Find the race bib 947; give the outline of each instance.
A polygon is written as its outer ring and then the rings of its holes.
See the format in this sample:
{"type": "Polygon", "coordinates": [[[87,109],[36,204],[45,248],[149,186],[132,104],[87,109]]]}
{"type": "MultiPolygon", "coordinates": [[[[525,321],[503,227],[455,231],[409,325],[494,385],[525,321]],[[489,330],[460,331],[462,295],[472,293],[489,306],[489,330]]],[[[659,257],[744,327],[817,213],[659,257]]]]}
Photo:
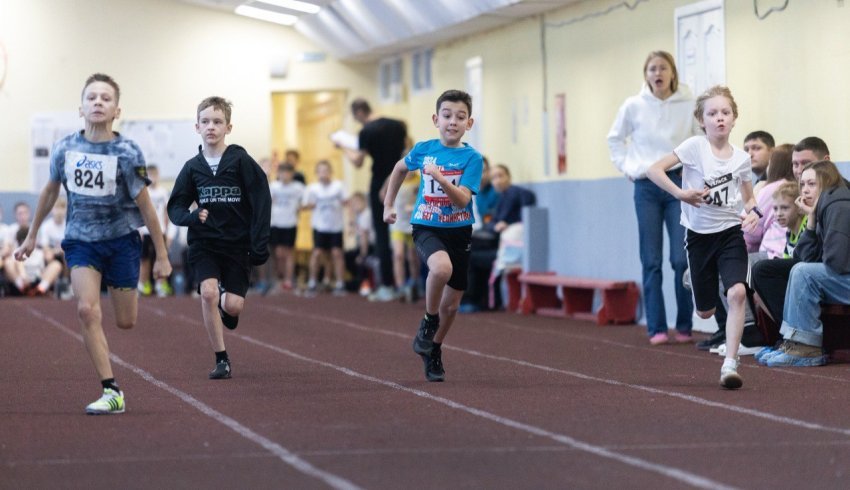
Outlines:
{"type": "Polygon", "coordinates": [[[65,166],[66,184],[69,191],[88,196],[110,196],[116,193],[116,180],[118,164],[118,157],[113,155],[91,154],[72,151],[66,151],[65,156],[65,166]]]}

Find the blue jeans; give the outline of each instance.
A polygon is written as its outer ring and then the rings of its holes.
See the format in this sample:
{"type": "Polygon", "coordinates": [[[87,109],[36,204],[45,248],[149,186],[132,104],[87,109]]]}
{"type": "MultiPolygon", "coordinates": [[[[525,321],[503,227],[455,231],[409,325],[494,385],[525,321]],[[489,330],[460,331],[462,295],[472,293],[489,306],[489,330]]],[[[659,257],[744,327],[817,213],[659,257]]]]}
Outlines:
{"type": "Polygon", "coordinates": [[[823,338],[823,325],[820,319],[821,310],[820,303],[843,304],[850,304],[850,274],[838,274],[822,263],[798,263],[792,268],[786,294],[786,299],[783,312],[783,320],[780,332],[785,339],[816,347],[822,346],[823,338]]]}
{"type": "MultiPolygon", "coordinates": [[[[635,180],[634,198],[639,230],[639,249],[642,268],[644,306],[649,336],[667,332],[668,328],[662,287],[663,233],[666,223],[670,245],[670,263],[674,273],[674,282],[677,307],[676,330],[686,334],[691,332],[692,328],[693,303],[691,293],[682,285],[683,275],[688,267],[684,244],[685,229],[680,223],[681,205],[678,200],[648,179],[635,180]]],[[[677,185],[681,187],[681,175],[679,171],[666,173],[677,185]]]]}

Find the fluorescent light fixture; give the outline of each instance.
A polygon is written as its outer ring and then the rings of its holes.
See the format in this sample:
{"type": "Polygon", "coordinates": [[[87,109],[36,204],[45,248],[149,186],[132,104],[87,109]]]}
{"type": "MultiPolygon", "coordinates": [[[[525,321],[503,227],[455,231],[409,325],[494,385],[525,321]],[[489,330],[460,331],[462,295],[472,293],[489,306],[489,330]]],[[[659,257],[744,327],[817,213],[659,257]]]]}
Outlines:
{"type": "Polygon", "coordinates": [[[291,10],[293,10],[310,14],[315,14],[319,12],[321,8],[317,5],[299,0],[254,0],[258,3],[262,3],[279,7],[291,10]]]}
{"type": "Polygon", "coordinates": [[[274,12],[244,5],[239,5],[235,10],[236,14],[288,26],[294,25],[299,20],[296,16],[274,12]]]}

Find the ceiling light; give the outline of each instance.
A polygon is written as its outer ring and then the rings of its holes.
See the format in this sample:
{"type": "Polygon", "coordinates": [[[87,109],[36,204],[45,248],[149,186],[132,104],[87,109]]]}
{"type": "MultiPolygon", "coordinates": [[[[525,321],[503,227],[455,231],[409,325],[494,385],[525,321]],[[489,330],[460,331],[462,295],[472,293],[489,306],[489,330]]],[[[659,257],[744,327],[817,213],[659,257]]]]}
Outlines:
{"type": "Polygon", "coordinates": [[[315,14],[320,11],[320,7],[314,4],[297,0],[254,0],[257,2],[271,5],[283,8],[311,14],[315,14]]]}
{"type": "Polygon", "coordinates": [[[284,25],[289,26],[293,25],[299,20],[296,16],[274,12],[244,5],[241,5],[235,8],[235,13],[241,15],[257,19],[284,25]]]}

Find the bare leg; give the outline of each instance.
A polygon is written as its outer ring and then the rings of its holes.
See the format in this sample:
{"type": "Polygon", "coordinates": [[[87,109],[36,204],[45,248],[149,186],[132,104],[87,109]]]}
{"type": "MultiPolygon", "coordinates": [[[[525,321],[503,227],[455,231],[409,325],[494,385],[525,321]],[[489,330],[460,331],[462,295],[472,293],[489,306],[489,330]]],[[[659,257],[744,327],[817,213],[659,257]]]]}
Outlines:
{"type": "Polygon", "coordinates": [[[440,326],[434,338],[434,343],[442,343],[444,339],[451,327],[456,317],[459,305],[463,295],[463,291],[454,289],[449,286],[445,286],[439,308],[440,318],[440,326]]]}
{"type": "Polygon", "coordinates": [[[338,283],[342,283],[344,280],[344,269],[345,271],[344,257],[342,249],[337,247],[331,248],[331,255],[334,269],[334,273],[335,279],[338,283]]]}
{"type": "Polygon", "coordinates": [[[745,311],[746,291],[744,284],[736,284],[727,291],[727,297],[729,305],[726,329],[726,358],[736,359],[743,332],[745,311]]]}
{"type": "Polygon", "coordinates": [[[72,286],[75,295],[78,300],[77,311],[84,343],[100,380],[114,378],[109,358],[109,348],[102,327],[102,314],[100,300],[100,294],[101,274],[97,270],[86,267],[80,267],[72,270],[71,275],[72,286]]]}
{"type": "Polygon", "coordinates": [[[205,329],[207,330],[210,342],[214,352],[220,352],[225,350],[223,335],[223,325],[218,311],[219,297],[218,281],[215,277],[204,280],[201,284],[202,312],[205,329]]]}
{"type": "Polygon", "coordinates": [[[393,262],[393,272],[395,284],[398,289],[403,288],[405,281],[405,274],[406,270],[405,265],[405,244],[403,240],[393,240],[391,243],[393,262]]]}

